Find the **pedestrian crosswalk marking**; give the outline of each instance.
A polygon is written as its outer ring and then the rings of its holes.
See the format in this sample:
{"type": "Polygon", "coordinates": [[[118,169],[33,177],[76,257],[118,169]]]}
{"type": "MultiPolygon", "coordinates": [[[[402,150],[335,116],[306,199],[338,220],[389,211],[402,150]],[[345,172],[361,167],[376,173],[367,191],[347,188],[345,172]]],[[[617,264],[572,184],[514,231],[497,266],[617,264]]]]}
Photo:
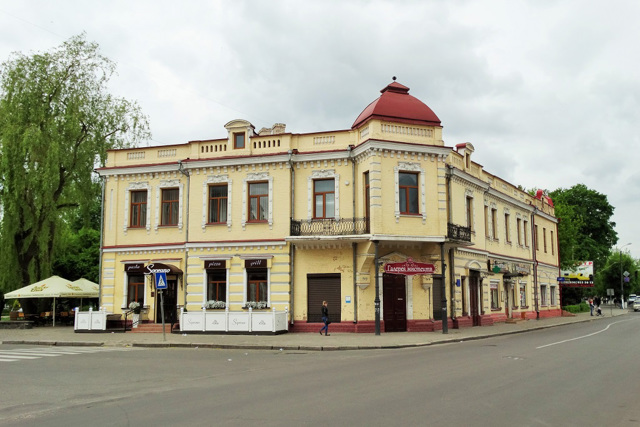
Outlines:
{"type": "Polygon", "coordinates": [[[0,363],[5,362],[13,362],[21,360],[30,360],[48,357],[56,357],[66,355],[71,355],[86,354],[104,352],[142,350],[139,348],[134,348],[130,347],[126,348],[112,347],[85,347],[81,348],[75,347],[48,347],[44,348],[25,348],[6,350],[0,350],[0,363]]]}

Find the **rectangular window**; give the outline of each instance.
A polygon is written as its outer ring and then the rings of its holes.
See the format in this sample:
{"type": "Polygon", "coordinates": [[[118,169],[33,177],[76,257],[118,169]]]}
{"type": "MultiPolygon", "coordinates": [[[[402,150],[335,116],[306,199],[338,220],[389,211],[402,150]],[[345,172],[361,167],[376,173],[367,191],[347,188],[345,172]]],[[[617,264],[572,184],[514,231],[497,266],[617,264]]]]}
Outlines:
{"type": "Polygon", "coordinates": [[[492,228],[492,236],[494,240],[498,240],[498,233],[497,214],[497,209],[493,209],[491,210],[492,228]]]}
{"type": "Polygon", "coordinates": [[[488,206],[485,205],[484,208],[484,215],[485,231],[485,235],[487,238],[490,237],[489,218],[489,210],[488,206]]]}
{"type": "Polygon", "coordinates": [[[473,198],[471,197],[466,197],[466,213],[467,227],[469,227],[473,232],[473,198]]]}
{"type": "Polygon", "coordinates": [[[523,232],[524,242],[524,246],[527,247],[529,246],[528,239],[528,221],[524,220],[523,223],[523,232]]]}
{"type": "Polygon", "coordinates": [[[127,307],[132,302],[137,301],[142,307],[144,303],[145,275],[129,275],[128,280],[128,286],[127,307]]]}
{"type": "Polygon", "coordinates": [[[411,173],[401,172],[399,175],[399,208],[401,214],[419,214],[418,185],[418,173],[411,173]]]}
{"type": "Polygon", "coordinates": [[[522,246],[522,230],[521,232],[522,220],[519,218],[518,217],[516,221],[517,231],[517,245],[522,246]]]}
{"type": "Polygon", "coordinates": [[[543,306],[547,306],[547,286],[545,285],[541,285],[540,289],[541,297],[541,305],[543,306]]]}
{"type": "Polygon", "coordinates": [[[267,221],[268,217],[268,182],[257,182],[253,183],[249,183],[249,221],[258,222],[263,221],[267,221]]]}
{"type": "Polygon", "coordinates": [[[538,226],[536,225],[535,224],[534,229],[535,237],[534,235],[535,241],[535,249],[538,250],[539,250],[539,241],[538,226]]]}
{"type": "Polygon", "coordinates": [[[510,215],[507,213],[505,213],[505,218],[504,216],[505,222],[505,239],[506,243],[511,243],[510,226],[510,215]]]}
{"type": "Polygon", "coordinates": [[[557,287],[553,286],[551,286],[550,289],[550,302],[552,306],[555,306],[557,304],[556,301],[556,291],[557,287]]]}
{"type": "Polygon", "coordinates": [[[161,221],[161,225],[166,226],[174,226],[178,224],[179,212],[179,189],[175,188],[176,189],[162,189],[162,202],[161,221]]]}
{"type": "Polygon", "coordinates": [[[222,301],[226,302],[226,269],[218,269],[216,270],[209,270],[207,273],[207,300],[222,301]]]}
{"type": "Polygon", "coordinates": [[[553,255],[555,254],[554,247],[554,232],[552,231],[550,231],[550,240],[551,254],[553,255]]]}
{"type": "Polygon", "coordinates": [[[370,190],[369,173],[368,171],[364,173],[364,190],[365,192],[364,197],[365,213],[366,227],[366,232],[369,233],[370,231],[370,190]]]}
{"type": "Polygon", "coordinates": [[[526,293],[526,283],[520,283],[520,307],[525,307],[527,306],[526,293]]]}
{"type": "Polygon", "coordinates": [[[245,148],[245,134],[243,133],[234,133],[233,135],[234,149],[241,149],[245,148]]]}
{"type": "Polygon", "coordinates": [[[543,248],[545,253],[547,253],[547,239],[546,228],[543,227],[543,248]]]}
{"type": "Polygon", "coordinates": [[[258,268],[256,269],[247,269],[247,302],[268,302],[268,293],[267,268],[258,268]]]}
{"type": "Polygon", "coordinates": [[[142,191],[132,191],[130,195],[131,196],[130,213],[130,227],[146,227],[147,207],[147,189],[142,191]]]}
{"type": "Polygon", "coordinates": [[[221,223],[225,223],[227,220],[228,196],[228,188],[227,184],[223,184],[219,185],[209,185],[208,223],[212,224],[221,223]]]}
{"type": "Polygon", "coordinates": [[[314,180],[314,198],[315,202],[314,207],[314,218],[318,219],[325,218],[335,218],[335,183],[334,179],[314,180]]]}
{"type": "Polygon", "coordinates": [[[497,310],[500,308],[499,299],[498,284],[494,282],[490,282],[491,300],[491,309],[493,310],[497,310]]]}

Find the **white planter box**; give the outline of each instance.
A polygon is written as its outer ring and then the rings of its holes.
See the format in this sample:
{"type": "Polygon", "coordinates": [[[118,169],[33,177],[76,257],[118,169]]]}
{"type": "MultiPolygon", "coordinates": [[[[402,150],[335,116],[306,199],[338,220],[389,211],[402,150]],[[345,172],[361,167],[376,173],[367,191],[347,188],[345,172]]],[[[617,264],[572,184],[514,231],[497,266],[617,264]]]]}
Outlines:
{"type": "Polygon", "coordinates": [[[288,330],[288,309],[283,312],[269,311],[254,311],[251,309],[239,312],[226,310],[221,310],[190,312],[181,311],[180,326],[182,332],[268,332],[274,333],[288,330]]]}
{"type": "Polygon", "coordinates": [[[84,330],[88,331],[97,330],[106,330],[107,320],[107,311],[84,311],[86,312],[77,311],[75,315],[74,326],[74,330],[84,330]]]}

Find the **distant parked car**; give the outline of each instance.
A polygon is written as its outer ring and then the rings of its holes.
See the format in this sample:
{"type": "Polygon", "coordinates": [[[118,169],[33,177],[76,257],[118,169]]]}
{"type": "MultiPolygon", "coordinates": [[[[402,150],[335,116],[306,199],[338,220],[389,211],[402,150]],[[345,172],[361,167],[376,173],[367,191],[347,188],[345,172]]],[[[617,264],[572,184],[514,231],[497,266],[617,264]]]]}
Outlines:
{"type": "MultiPolygon", "coordinates": [[[[628,300],[628,304],[633,304],[635,307],[635,303],[637,299],[637,298],[636,294],[630,294],[628,300]]],[[[638,304],[639,305],[640,307],[640,304],[638,304]]],[[[634,310],[635,312],[635,309],[634,310]]]]}

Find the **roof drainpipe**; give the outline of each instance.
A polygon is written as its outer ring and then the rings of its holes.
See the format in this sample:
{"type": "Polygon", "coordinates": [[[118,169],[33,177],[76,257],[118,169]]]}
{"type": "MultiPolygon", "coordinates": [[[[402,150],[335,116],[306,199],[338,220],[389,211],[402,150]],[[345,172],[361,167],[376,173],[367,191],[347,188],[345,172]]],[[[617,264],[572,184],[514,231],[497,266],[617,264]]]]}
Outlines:
{"type": "MultiPolygon", "coordinates": [[[[451,312],[451,317],[454,321],[456,312],[454,295],[455,293],[455,265],[454,252],[449,247],[449,262],[450,290],[451,312]]],[[[447,222],[452,223],[452,201],[451,192],[452,181],[451,177],[453,174],[453,168],[451,165],[447,165],[446,174],[446,178],[447,184],[446,184],[448,208],[447,211],[447,222]]],[[[448,223],[447,225],[447,235],[448,233],[448,223]]]]}
{"type": "MultiPolygon", "coordinates": [[[[289,321],[292,326],[294,323],[294,277],[295,255],[295,247],[291,242],[289,245],[290,269],[290,299],[289,304],[290,308],[289,313],[290,317],[289,321]]],[[[295,217],[295,173],[293,159],[292,161],[293,150],[288,150],[288,162],[290,169],[291,195],[291,216],[290,225],[295,217]]]]}
{"type": "MultiPolygon", "coordinates": [[[[183,308],[186,313],[187,311],[187,286],[186,279],[188,272],[188,253],[189,231],[189,216],[187,213],[185,221],[185,238],[184,261],[184,270],[182,279],[183,293],[183,308]]],[[[187,211],[189,206],[190,184],[190,173],[184,169],[182,160],[178,161],[179,172],[186,176],[187,180],[186,191],[186,201],[187,211]]]]}
{"type": "Polygon", "coordinates": [[[99,276],[98,280],[99,290],[99,306],[102,310],[102,272],[103,250],[103,241],[104,229],[103,231],[104,223],[104,208],[105,190],[106,192],[105,183],[105,178],[103,175],[101,182],[101,206],[100,229],[100,237],[99,248],[100,252],[99,261],[99,276]]]}
{"type": "Polygon", "coordinates": [[[531,223],[532,245],[533,263],[534,285],[534,293],[536,314],[536,318],[538,321],[540,317],[539,308],[539,304],[538,281],[538,276],[537,269],[538,265],[536,249],[537,241],[537,237],[535,231],[535,214],[537,211],[537,207],[533,204],[533,211],[531,215],[531,223]]]}
{"type": "MultiPolygon", "coordinates": [[[[358,317],[358,301],[357,278],[357,274],[356,270],[357,266],[357,243],[352,241],[352,262],[353,266],[352,269],[354,304],[354,316],[353,323],[357,325],[358,317]]],[[[354,233],[356,232],[356,223],[355,219],[356,215],[356,205],[355,166],[355,162],[353,158],[353,145],[349,145],[347,148],[348,154],[348,158],[352,166],[352,210],[354,233]]]]}

